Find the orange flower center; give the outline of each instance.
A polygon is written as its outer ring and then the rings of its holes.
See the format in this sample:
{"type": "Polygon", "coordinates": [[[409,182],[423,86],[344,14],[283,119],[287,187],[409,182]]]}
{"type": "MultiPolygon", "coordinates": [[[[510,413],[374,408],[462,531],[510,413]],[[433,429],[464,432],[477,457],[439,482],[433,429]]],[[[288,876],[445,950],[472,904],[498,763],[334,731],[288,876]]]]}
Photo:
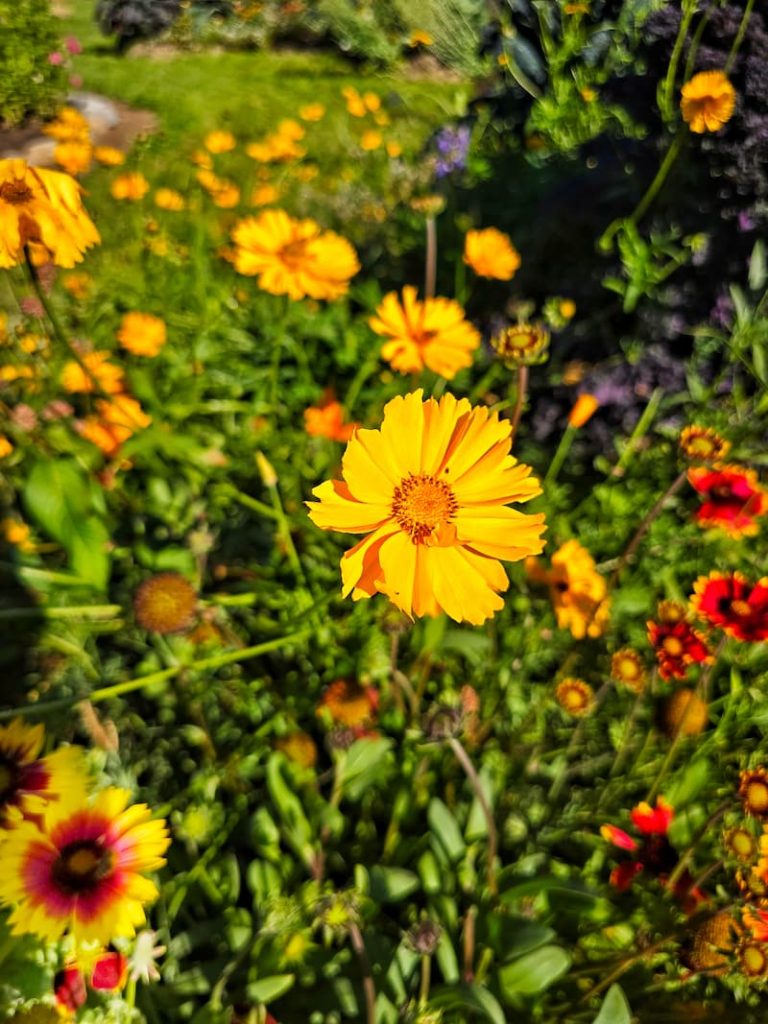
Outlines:
{"type": "Polygon", "coordinates": [[[299,269],[305,264],[307,257],[307,240],[303,239],[297,239],[288,243],[281,248],[279,254],[281,259],[289,269],[295,271],[299,269]]]}
{"type": "Polygon", "coordinates": [[[113,854],[94,840],[81,840],[66,845],[61,851],[52,868],[52,878],[60,889],[71,895],[95,889],[101,880],[111,872],[113,865],[113,854]]]}
{"type": "Polygon", "coordinates": [[[762,782],[752,782],[747,786],[746,795],[746,802],[749,807],[756,811],[763,811],[768,809],[768,785],[762,782]]]}
{"type": "Polygon", "coordinates": [[[436,528],[448,522],[458,509],[458,503],[452,491],[448,485],[430,475],[421,474],[406,477],[395,489],[392,504],[392,515],[404,531],[408,533],[414,543],[424,543],[433,533],[436,528]]]}
{"type": "Polygon", "coordinates": [[[732,613],[738,616],[748,616],[751,611],[750,605],[746,602],[741,600],[736,600],[731,603],[730,609],[732,613]]]}
{"type": "Polygon", "coordinates": [[[585,694],[581,692],[578,688],[571,686],[566,689],[561,695],[561,700],[564,707],[573,710],[578,710],[587,706],[587,698],[585,694]]]}
{"type": "Polygon", "coordinates": [[[751,835],[743,830],[736,830],[731,837],[731,848],[735,855],[745,859],[750,857],[755,851],[755,844],[751,835]]]}
{"type": "Polygon", "coordinates": [[[674,657],[679,656],[683,651],[683,644],[677,637],[668,637],[663,641],[662,646],[665,652],[674,657]]]}
{"type": "Polygon", "coordinates": [[[759,975],[763,973],[768,965],[765,955],[759,947],[755,945],[749,945],[742,950],[742,964],[746,974],[753,975],[759,975]]]}
{"type": "Polygon", "coordinates": [[[623,658],[619,663],[619,672],[624,678],[632,680],[636,679],[639,674],[639,668],[633,660],[629,658],[623,658]]]}
{"type": "Polygon", "coordinates": [[[12,205],[24,205],[30,202],[33,197],[33,193],[27,184],[23,181],[14,180],[3,183],[0,187],[0,199],[12,205]]]}

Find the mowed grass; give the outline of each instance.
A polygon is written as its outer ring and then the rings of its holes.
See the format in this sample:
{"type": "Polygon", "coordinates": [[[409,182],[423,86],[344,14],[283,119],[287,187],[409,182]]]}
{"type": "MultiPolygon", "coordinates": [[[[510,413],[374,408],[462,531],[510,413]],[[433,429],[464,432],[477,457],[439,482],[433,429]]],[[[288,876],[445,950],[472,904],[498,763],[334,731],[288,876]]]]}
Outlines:
{"type": "Polygon", "coordinates": [[[74,61],[75,71],[84,78],[82,87],[157,113],[170,150],[214,128],[227,128],[243,139],[254,138],[272,129],[281,118],[295,115],[302,104],[319,101],[328,107],[328,116],[314,129],[312,158],[330,167],[344,162],[350,155],[345,143],[345,127],[349,119],[341,91],[346,85],[379,93],[394,121],[388,137],[396,137],[406,151],[419,147],[437,126],[461,113],[471,92],[470,83],[406,78],[404,74],[379,74],[362,71],[333,53],[299,52],[173,52],[161,47],[156,54],[118,56],[93,20],[94,0],[71,0],[69,16],[62,18],[63,33],[77,36],[85,50],[74,61]]]}

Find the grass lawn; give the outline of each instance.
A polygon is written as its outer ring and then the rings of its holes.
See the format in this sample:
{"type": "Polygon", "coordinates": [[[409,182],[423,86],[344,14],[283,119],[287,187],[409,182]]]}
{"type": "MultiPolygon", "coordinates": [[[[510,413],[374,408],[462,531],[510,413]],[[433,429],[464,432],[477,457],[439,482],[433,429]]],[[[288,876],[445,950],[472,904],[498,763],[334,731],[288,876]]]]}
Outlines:
{"type": "Polygon", "coordinates": [[[462,111],[472,87],[467,83],[407,79],[403,76],[364,73],[334,54],[303,52],[256,52],[164,53],[160,56],[117,56],[93,20],[93,0],[72,0],[69,15],[62,19],[64,33],[76,35],[85,49],[75,60],[75,69],[83,78],[83,87],[156,112],[171,149],[192,133],[227,127],[241,137],[254,137],[270,129],[283,117],[294,115],[301,104],[321,101],[330,112],[314,135],[313,158],[325,163],[324,157],[342,162],[348,157],[338,139],[348,118],[340,92],[346,86],[379,92],[391,112],[404,150],[419,146],[435,127],[462,111]]]}

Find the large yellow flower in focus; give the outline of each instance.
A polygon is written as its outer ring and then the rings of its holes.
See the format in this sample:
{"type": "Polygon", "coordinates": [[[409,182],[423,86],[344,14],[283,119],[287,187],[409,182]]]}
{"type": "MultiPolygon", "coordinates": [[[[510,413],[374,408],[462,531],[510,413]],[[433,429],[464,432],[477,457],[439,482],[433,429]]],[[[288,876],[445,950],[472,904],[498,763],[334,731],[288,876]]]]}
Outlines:
{"type": "Polygon", "coordinates": [[[14,935],[34,934],[46,940],[57,941],[67,930],[77,943],[95,941],[105,946],[118,937],[132,937],[146,919],[143,906],[157,898],[157,886],[143,875],[162,866],[169,839],[164,820],[152,820],[150,808],[141,804],[128,807],[129,791],[111,787],[98,792],[88,803],[80,795],[48,805],[38,822],[26,821],[9,831],[1,844],[3,870],[0,874],[0,902],[16,906],[8,919],[14,935]]]}
{"type": "Polygon", "coordinates": [[[312,491],[318,500],[308,504],[312,521],[322,529],[367,535],[344,555],[341,562],[343,593],[357,600],[382,592],[408,616],[434,616],[444,611],[454,620],[480,624],[504,606],[499,594],[508,588],[508,579],[499,559],[516,561],[543,550],[544,514],[528,515],[506,507],[509,502],[524,502],[541,493],[529,467],[517,463],[510,453],[511,423],[450,394],[423,402],[421,390],[388,402],[380,430],[358,429],[348,445],[342,463],[343,480],[327,481],[312,491]]]}
{"type": "Polygon", "coordinates": [[[510,280],[521,264],[521,258],[508,236],[494,227],[481,230],[469,230],[465,238],[463,262],[470,266],[476,274],[483,277],[501,280],[510,280]]]}
{"type": "Polygon", "coordinates": [[[681,110],[682,116],[692,132],[699,134],[718,131],[732,116],[735,108],[736,92],[725,73],[719,70],[712,70],[698,73],[681,87],[681,110]]]}
{"type": "Polygon", "coordinates": [[[480,344],[480,333],[465,319],[464,310],[458,302],[445,298],[417,299],[417,289],[407,285],[402,292],[402,304],[396,292],[387,294],[376,310],[376,315],[368,323],[377,334],[390,338],[382,348],[382,357],[396,370],[403,373],[416,373],[427,367],[447,379],[452,379],[458,371],[471,365],[473,352],[480,344]]]}
{"type": "Polygon", "coordinates": [[[236,247],[232,258],[238,273],[251,276],[258,275],[259,287],[275,295],[286,294],[296,300],[306,297],[331,300],[339,298],[347,292],[350,280],[360,269],[355,249],[347,240],[331,231],[324,231],[313,219],[297,220],[281,210],[267,210],[258,215],[237,221],[231,233],[236,247]]]}
{"type": "Polygon", "coordinates": [[[530,579],[547,585],[559,627],[569,629],[574,638],[597,637],[601,635],[609,618],[610,600],[605,579],[597,572],[594,560],[588,551],[576,540],[568,540],[552,556],[550,570],[545,570],[534,558],[526,562],[526,569],[530,579]]]}
{"type": "Polygon", "coordinates": [[[42,246],[56,266],[70,268],[82,260],[86,249],[100,241],[99,234],[82,205],[80,185],[69,175],[40,168],[30,168],[24,159],[0,159],[0,268],[9,268],[23,261],[25,245],[42,246]]]}

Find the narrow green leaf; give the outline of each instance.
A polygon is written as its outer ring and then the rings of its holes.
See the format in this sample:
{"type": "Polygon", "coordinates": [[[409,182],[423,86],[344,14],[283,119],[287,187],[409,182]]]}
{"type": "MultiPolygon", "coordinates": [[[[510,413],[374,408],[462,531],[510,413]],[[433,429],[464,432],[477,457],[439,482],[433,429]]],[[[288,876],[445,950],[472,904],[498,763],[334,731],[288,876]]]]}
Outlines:
{"type": "Polygon", "coordinates": [[[614,984],[609,988],[599,1013],[593,1024],[631,1024],[631,1009],[621,988],[618,984],[614,984]]]}

